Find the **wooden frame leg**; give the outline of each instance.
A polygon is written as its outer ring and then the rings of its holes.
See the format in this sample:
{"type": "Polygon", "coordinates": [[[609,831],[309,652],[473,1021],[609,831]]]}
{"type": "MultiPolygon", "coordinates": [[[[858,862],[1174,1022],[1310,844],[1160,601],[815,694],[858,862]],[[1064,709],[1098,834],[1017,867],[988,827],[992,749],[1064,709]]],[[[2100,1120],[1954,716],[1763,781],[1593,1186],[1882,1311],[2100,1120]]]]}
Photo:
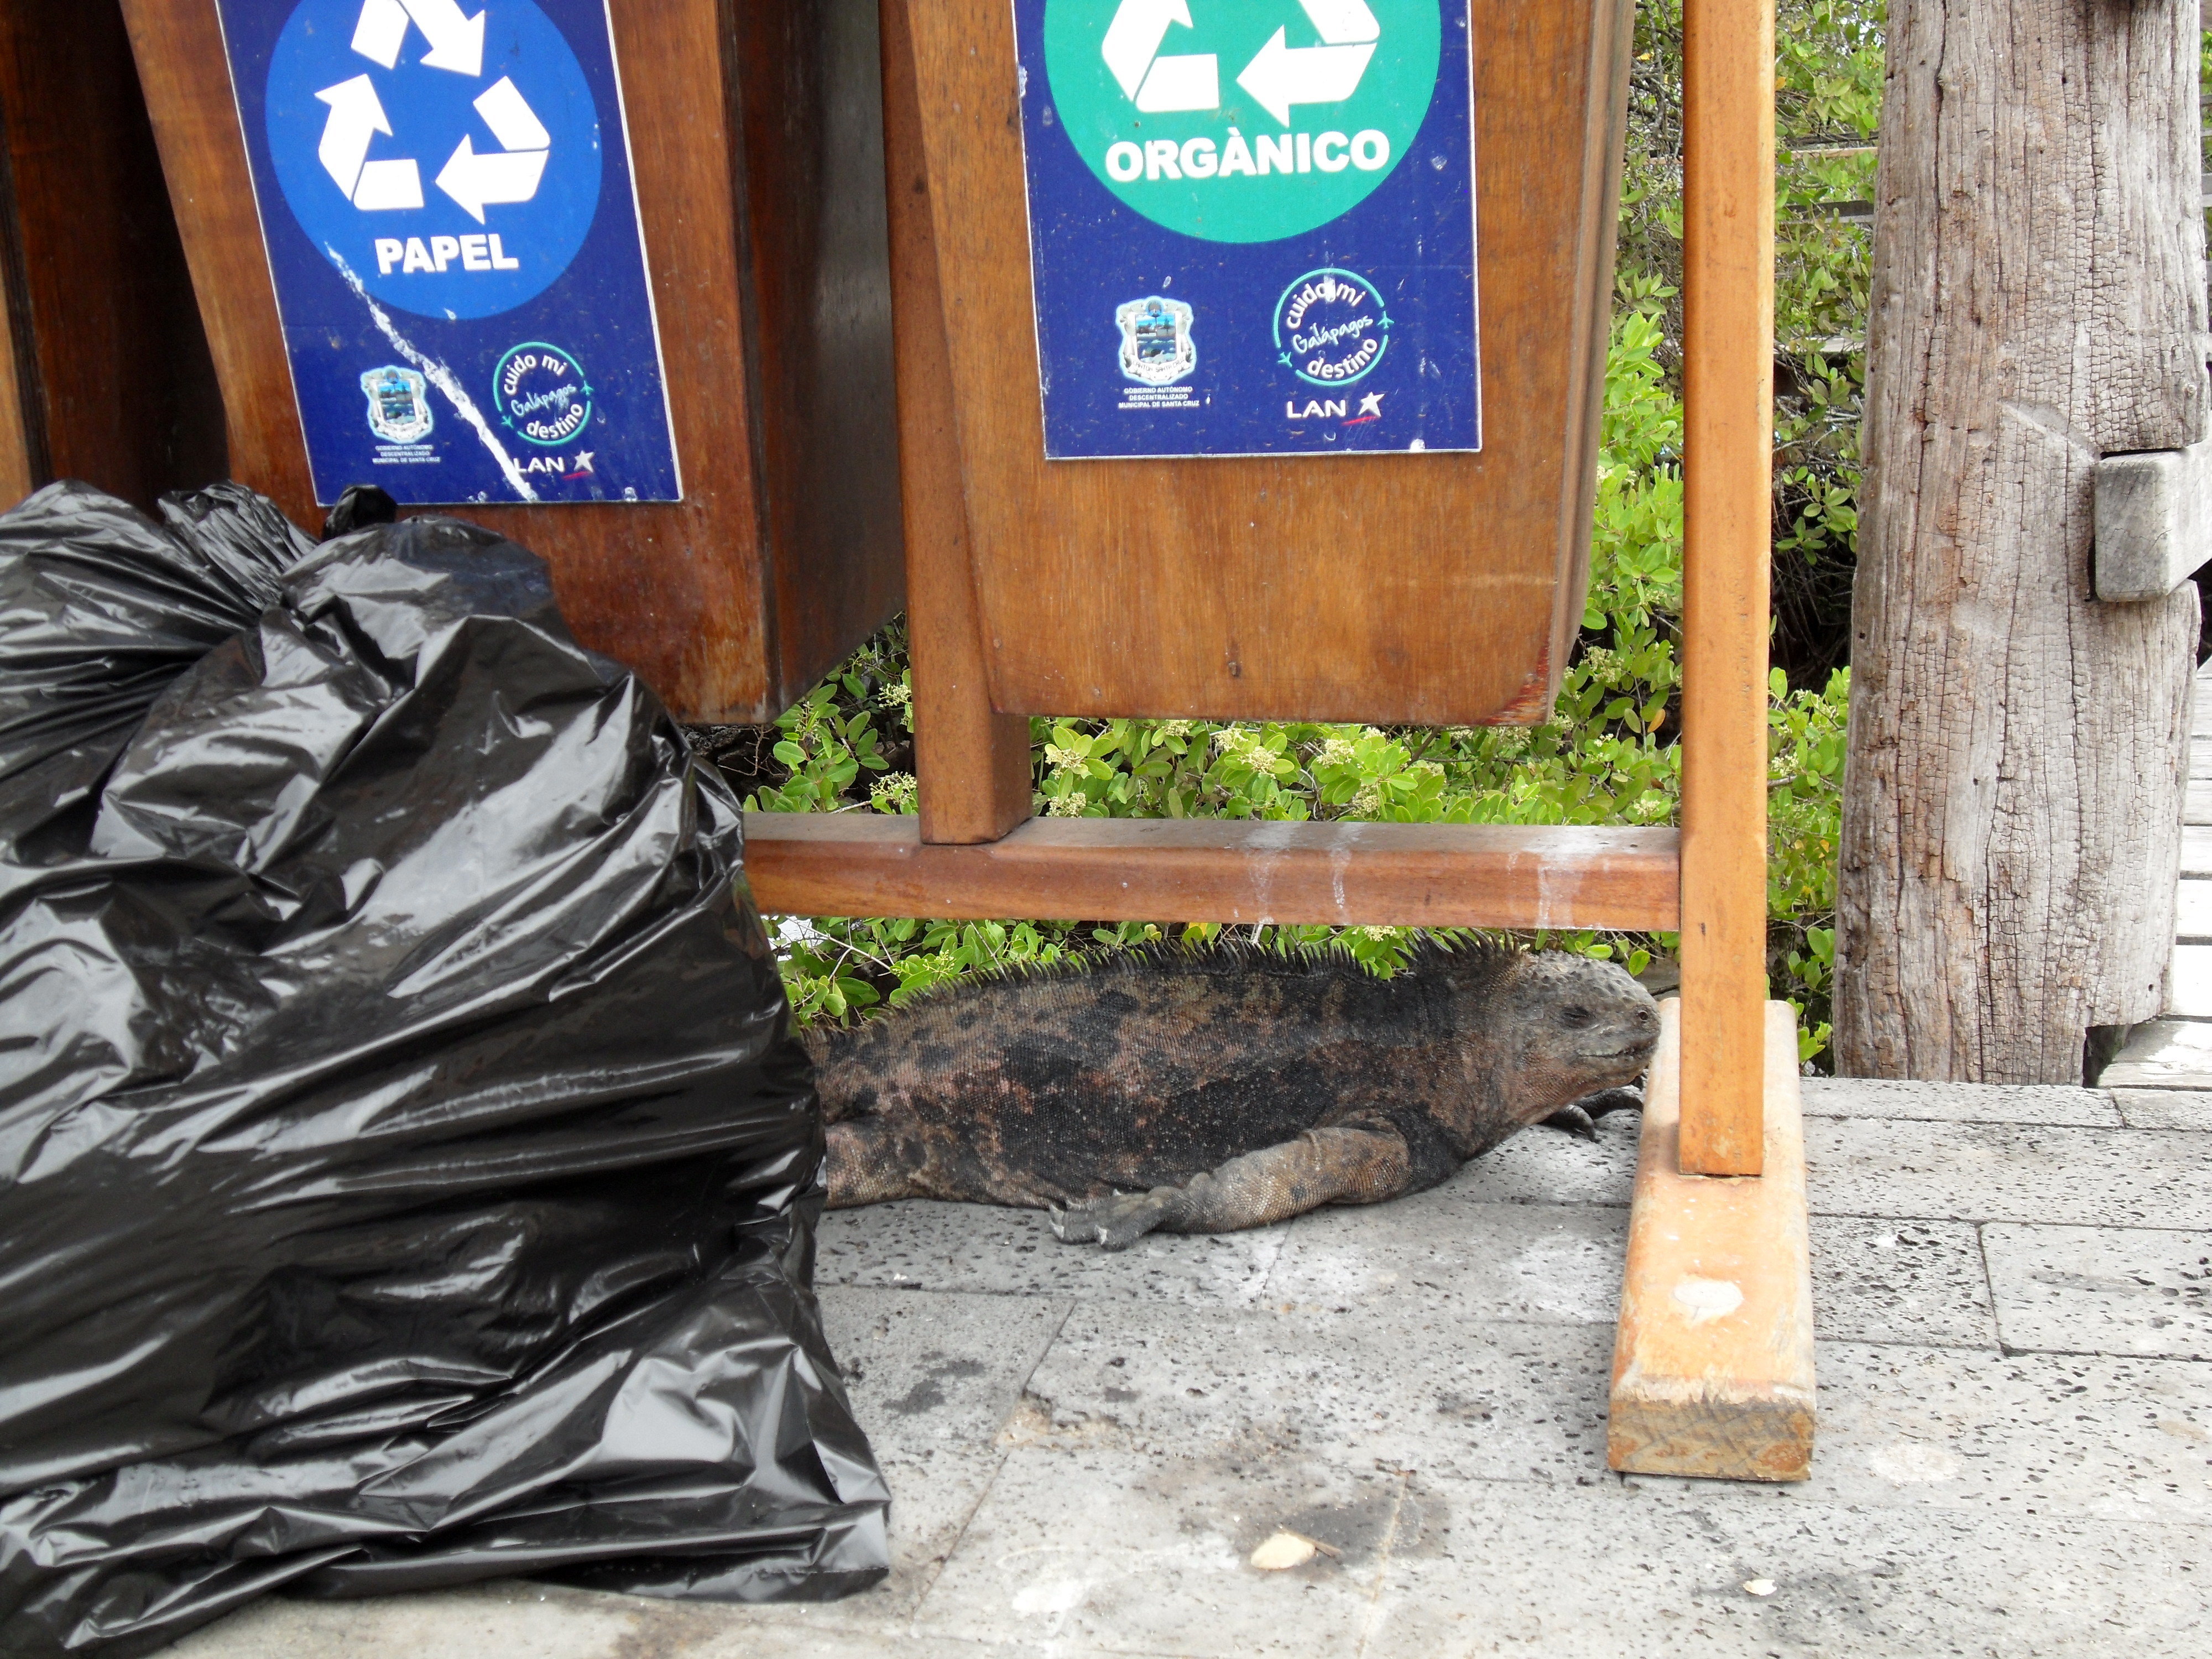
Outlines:
{"type": "Polygon", "coordinates": [[[1757,1175],[1761,1169],[1760,1088],[1766,906],[1766,684],[1771,540],[1773,149],[1773,0],[1685,0],[1685,530],[1681,987],[1683,1024],[1681,1170],[1707,1175],[1757,1175]]]}
{"type": "Polygon", "coordinates": [[[1640,1473],[1772,1480],[1805,1479],[1814,1443],[1815,1402],[1808,1215],[1795,1018],[1788,1004],[1765,1001],[1767,664],[1771,537],[1773,144],[1773,0],[1685,0],[1685,539],[1681,1000],[1664,1006],[1661,1048],[1649,1080],[1613,1375],[1607,1452],[1613,1468],[1640,1473]]]}
{"type": "Polygon", "coordinates": [[[969,844],[996,841],[1032,813],[1028,718],[995,713],[991,705],[969,555],[967,519],[926,160],[907,0],[882,0],[880,10],[890,259],[902,278],[893,285],[893,316],[921,837],[925,843],[969,844]]]}

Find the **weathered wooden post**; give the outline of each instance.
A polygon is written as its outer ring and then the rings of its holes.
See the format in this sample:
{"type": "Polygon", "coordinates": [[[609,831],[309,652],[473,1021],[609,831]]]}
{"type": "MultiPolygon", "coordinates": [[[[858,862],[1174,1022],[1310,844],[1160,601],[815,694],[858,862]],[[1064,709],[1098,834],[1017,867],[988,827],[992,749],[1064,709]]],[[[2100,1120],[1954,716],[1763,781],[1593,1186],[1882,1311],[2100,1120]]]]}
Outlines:
{"type": "Polygon", "coordinates": [[[2205,267],[2199,184],[2198,6],[2191,0],[1894,0],[1877,183],[1864,489],[1840,884],[1836,1053],[1844,1073],[2013,1083],[2078,1081],[2088,1028],[2134,1023],[2160,1013],[2172,926],[2197,599],[2190,588],[2121,603],[2096,597],[2092,535],[2100,457],[2182,448],[2206,436],[2205,267]]]}

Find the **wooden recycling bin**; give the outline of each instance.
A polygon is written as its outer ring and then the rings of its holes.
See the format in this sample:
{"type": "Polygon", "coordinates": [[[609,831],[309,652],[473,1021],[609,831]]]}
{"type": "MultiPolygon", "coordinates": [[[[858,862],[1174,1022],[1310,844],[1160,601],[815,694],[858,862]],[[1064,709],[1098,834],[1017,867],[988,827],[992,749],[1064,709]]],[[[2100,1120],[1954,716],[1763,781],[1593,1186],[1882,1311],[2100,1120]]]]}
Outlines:
{"type": "Polygon", "coordinates": [[[950,400],[988,685],[995,708],[1035,714],[1189,716],[1454,724],[1547,720],[1583,609],[1631,30],[1622,0],[1316,0],[1263,5],[1108,0],[911,0],[911,67],[918,88],[898,160],[927,190],[894,191],[895,208],[927,203],[943,329],[942,366],[903,362],[950,400]],[[1146,384],[1116,361],[1118,302],[1184,305],[1194,362],[1182,379],[1146,384]],[[1156,132],[1182,177],[1116,177],[1156,132]],[[1312,357],[1289,349],[1325,312],[1350,333],[1312,357]],[[1181,100],[1157,90],[1172,65],[1193,66],[1204,85],[1181,100]]]}
{"type": "Polygon", "coordinates": [[[1632,16],[1625,0],[1284,0],[1261,6],[1162,0],[883,0],[884,100],[920,803],[916,817],[756,821],[752,866],[763,902],[799,914],[1674,929],[1682,915],[1680,839],[1671,828],[1031,820],[1030,715],[1156,716],[1451,724],[1547,719],[1583,611],[1632,16]]]}
{"type": "Polygon", "coordinates": [[[750,878],[765,907],[799,914],[1679,930],[1684,981],[1650,1079],[1615,1358],[1608,1455],[1623,1469],[1768,1480],[1804,1476],[1814,1427],[1809,1274],[1791,1010],[1764,1002],[1766,579],[1771,449],[1772,24],[1770,0],[1686,0],[1684,742],[1682,829],[1031,818],[1028,716],[1066,714],[1443,723],[1543,720],[1551,710],[1584,592],[1631,15],[1623,0],[883,0],[886,134],[920,799],[918,816],[755,814],[748,822],[750,878]]]}
{"type": "MultiPolygon", "coordinates": [[[[923,844],[993,842],[1030,814],[1025,715],[1133,715],[1454,724],[1547,719],[1583,611],[1631,25],[1622,0],[1285,0],[1271,8],[1148,0],[888,0],[883,8],[887,139],[923,844]]],[[[1585,837],[1574,879],[1538,904],[1537,859],[1499,839],[1492,853],[1522,873],[1477,906],[1492,923],[1575,926],[1574,891],[1638,927],[1674,925],[1673,839],[1621,830],[1585,837]]],[[[1406,890],[1437,885],[1419,860],[1389,884],[1403,921],[1470,920],[1464,900],[1407,906],[1406,890]]],[[[1279,920],[1339,920],[1347,901],[1332,878],[1329,903],[1270,909],[1279,920]]],[[[1096,903],[1087,888],[1041,879],[1029,902],[1096,903]]]]}
{"type": "Polygon", "coordinates": [[[543,555],[578,636],[637,667],[683,719],[770,719],[897,610],[903,599],[876,20],[869,6],[812,0],[737,7],[687,0],[122,0],[223,398],[232,472],[310,525],[349,483],[381,485],[410,509],[447,504],[543,555]]]}

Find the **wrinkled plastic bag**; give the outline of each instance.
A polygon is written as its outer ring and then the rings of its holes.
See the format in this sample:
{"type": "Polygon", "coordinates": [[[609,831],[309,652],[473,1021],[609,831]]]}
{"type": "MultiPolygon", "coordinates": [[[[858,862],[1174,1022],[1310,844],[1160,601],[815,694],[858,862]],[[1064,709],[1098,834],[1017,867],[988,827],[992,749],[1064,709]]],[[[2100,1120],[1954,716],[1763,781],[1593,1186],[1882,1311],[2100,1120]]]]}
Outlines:
{"type": "Polygon", "coordinates": [[[0,520],[0,1653],[140,1655],[274,1587],[340,1596],[525,1573],[632,1591],[747,1599],[823,1598],[873,1583],[886,1571],[885,1489],[834,1371],[810,1288],[823,1146],[815,1102],[760,921],[742,886],[739,811],[645,686],[568,635],[539,560],[455,520],[419,519],[312,547],[264,501],[232,485],[166,504],[162,526],[82,486],[55,485],[0,520]]]}

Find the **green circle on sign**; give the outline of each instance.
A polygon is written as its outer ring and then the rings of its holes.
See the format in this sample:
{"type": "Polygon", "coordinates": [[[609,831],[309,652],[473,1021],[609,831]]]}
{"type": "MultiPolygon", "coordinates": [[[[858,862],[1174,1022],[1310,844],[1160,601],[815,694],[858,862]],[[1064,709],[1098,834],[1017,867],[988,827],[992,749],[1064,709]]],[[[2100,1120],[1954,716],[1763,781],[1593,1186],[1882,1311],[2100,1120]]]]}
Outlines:
{"type": "Polygon", "coordinates": [[[1094,174],[1127,207],[1163,227],[1203,240],[1247,244],[1297,235],[1335,220],[1373,192],[1410,150],[1435,92],[1440,56],[1441,8],[1437,0],[1046,0],[1043,25],[1044,57],[1055,118],[1094,174]]]}

